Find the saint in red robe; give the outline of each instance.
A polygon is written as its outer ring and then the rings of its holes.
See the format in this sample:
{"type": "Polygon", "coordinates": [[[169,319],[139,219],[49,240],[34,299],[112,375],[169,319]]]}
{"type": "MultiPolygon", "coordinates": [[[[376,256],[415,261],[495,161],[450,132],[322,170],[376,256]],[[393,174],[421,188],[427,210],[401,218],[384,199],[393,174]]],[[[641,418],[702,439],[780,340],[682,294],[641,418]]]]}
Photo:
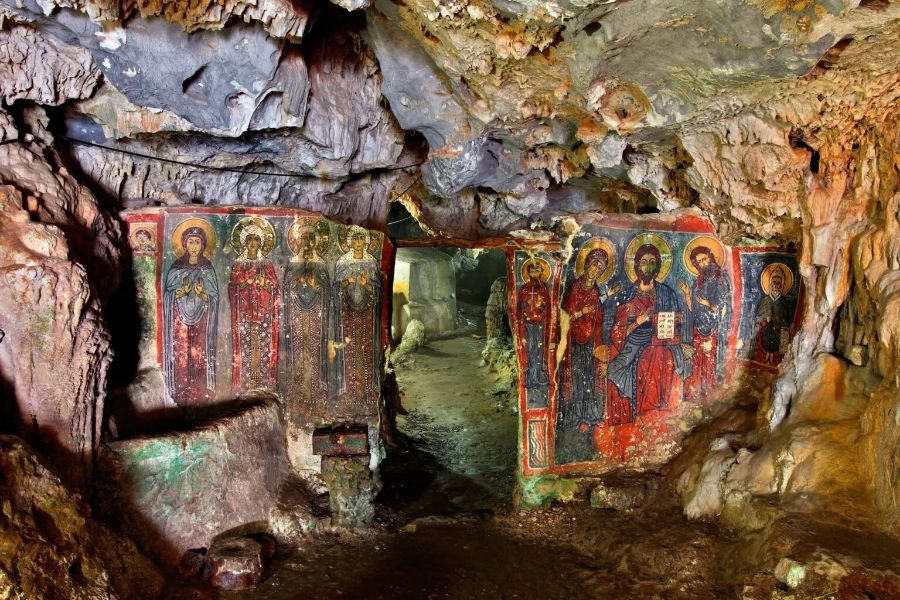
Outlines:
{"type": "Polygon", "coordinates": [[[550,309],[550,296],[546,285],[538,279],[531,279],[519,288],[517,300],[518,317],[517,322],[518,337],[524,344],[526,362],[525,377],[526,403],[529,408],[546,407],[548,402],[548,390],[549,382],[547,353],[549,346],[549,329],[547,321],[550,309]]]}
{"type": "Polygon", "coordinates": [[[274,267],[270,260],[241,260],[232,266],[229,288],[231,311],[233,366],[233,392],[237,394],[253,389],[276,389],[280,298],[279,287],[274,267]]]}
{"type": "Polygon", "coordinates": [[[685,372],[685,362],[680,343],[683,332],[682,314],[674,291],[664,284],[656,283],[652,289],[646,292],[633,288],[628,296],[617,308],[615,323],[611,333],[614,356],[610,364],[610,378],[615,384],[615,390],[610,386],[610,398],[608,404],[608,423],[613,424],[633,421],[638,414],[654,410],[664,410],[674,405],[680,390],[680,383],[675,376],[685,372]],[[661,339],[657,337],[657,314],[663,311],[675,312],[676,333],[674,339],[661,339]],[[636,319],[643,314],[652,315],[649,320],[639,325],[636,319]]]}
{"type": "Polygon", "coordinates": [[[602,303],[605,299],[605,294],[595,285],[585,286],[587,278],[583,276],[574,281],[565,295],[562,307],[571,316],[567,342],[567,349],[562,362],[562,372],[563,410],[568,421],[575,425],[581,424],[594,425],[603,420],[606,391],[606,378],[602,370],[600,361],[595,358],[593,350],[602,344],[603,312],[602,303]]]}

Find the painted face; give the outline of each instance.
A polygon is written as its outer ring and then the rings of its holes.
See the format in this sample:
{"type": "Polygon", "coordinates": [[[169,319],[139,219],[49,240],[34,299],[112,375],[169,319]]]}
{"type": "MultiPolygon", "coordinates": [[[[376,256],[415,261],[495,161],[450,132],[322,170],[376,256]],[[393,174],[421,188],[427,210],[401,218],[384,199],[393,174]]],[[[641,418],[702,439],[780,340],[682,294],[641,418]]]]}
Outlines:
{"type": "Polygon", "coordinates": [[[185,245],[185,247],[191,261],[196,261],[203,249],[203,243],[199,236],[188,236],[185,245]]]}
{"type": "Polygon", "coordinates": [[[783,292],[783,288],[784,282],[782,276],[772,276],[770,283],[770,293],[773,298],[779,298],[783,292]]]}
{"type": "Polygon", "coordinates": [[[651,254],[644,254],[641,258],[638,267],[638,271],[639,277],[642,283],[648,283],[659,273],[659,266],[655,257],[651,254]]]}
{"type": "Polygon", "coordinates": [[[253,235],[248,235],[246,239],[246,246],[248,255],[255,257],[258,253],[261,247],[261,240],[259,236],[253,235]]]}
{"type": "Polygon", "coordinates": [[[330,237],[328,233],[324,233],[319,235],[317,246],[317,249],[320,254],[325,254],[329,248],[330,244],[330,237]]]}
{"type": "Polygon", "coordinates": [[[701,271],[705,271],[710,265],[710,259],[709,255],[705,253],[702,253],[697,256],[697,263],[701,271]]]}
{"type": "Polygon", "coordinates": [[[529,264],[527,271],[528,276],[530,280],[539,280],[541,272],[541,268],[535,264],[529,264]]]}
{"type": "Polygon", "coordinates": [[[365,246],[365,239],[363,235],[356,234],[351,237],[351,246],[354,251],[358,252],[362,251],[365,246]]]}
{"type": "Polygon", "coordinates": [[[602,273],[606,266],[605,262],[602,260],[594,260],[589,262],[586,270],[588,278],[592,280],[596,279],[602,273]]]}

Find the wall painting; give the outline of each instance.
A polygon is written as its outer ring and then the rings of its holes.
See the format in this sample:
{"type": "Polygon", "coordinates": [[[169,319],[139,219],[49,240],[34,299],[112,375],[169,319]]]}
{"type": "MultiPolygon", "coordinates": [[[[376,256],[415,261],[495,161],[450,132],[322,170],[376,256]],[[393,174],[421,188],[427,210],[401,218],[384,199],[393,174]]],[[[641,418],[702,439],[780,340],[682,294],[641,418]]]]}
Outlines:
{"type": "Polygon", "coordinates": [[[794,330],[799,290],[796,256],[768,248],[732,249],[719,242],[709,221],[698,217],[662,218],[584,216],[567,260],[559,253],[510,250],[511,307],[520,369],[520,406],[522,417],[522,472],[526,475],[644,466],[666,462],[677,449],[683,434],[700,420],[704,408],[724,395],[746,366],[775,369],[794,330]]]}
{"type": "Polygon", "coordinates": [[[292,421],[299,425],[364,418],[376,415],[380,390],[380,362],[386,341],[387,305],[384,299],[385,281],[393,260],[393,248],[382,233],[331,222],[316,214],[290,209],[172,208],[126,211],[142,320],[142,356],[150,356],[161,368],[170,402],[186,412],[261,389],[282,394],[292,421]]]}

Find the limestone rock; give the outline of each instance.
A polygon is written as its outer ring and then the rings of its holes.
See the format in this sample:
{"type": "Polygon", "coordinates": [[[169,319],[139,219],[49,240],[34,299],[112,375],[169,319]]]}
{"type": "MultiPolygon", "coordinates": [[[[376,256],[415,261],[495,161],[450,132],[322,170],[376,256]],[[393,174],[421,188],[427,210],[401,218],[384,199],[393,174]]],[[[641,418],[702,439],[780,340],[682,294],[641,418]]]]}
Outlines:
{"type": "Polygon", "coordinates": [[[806,575],[806,568],[802,565],[788,558],[784,558],[777,565],[775,571],[776,578],[782,583],[791,589],[797,588],[803,581],[806,575]]]}
{"type": "Polygon", "coordinates": [[[289,470],[284,422],[280,405],[272,398],[260,398],[237,406],[232,413],[216,418],[189,430],[115,441],[104,445],[100,460],[100,510],[106,517],[114,520],[157,556],[176,567],[185,552],[193,548],[208,547],[217,535],[239,526],[267,519],[289,470]]]}
{"type": "Polygon", "coordinates": [[[31,100],[44,105],[58,105],[70,99],[87,98],[100,81],[100,72],[94,64],[90,54],[86,49],[62,45],[51,37],[47,37],[27,26],[17,25],[0,32],[0,95],[7,104],[20,100],[31,100]]]}
{"type": "Polygon", "coordinates": [[[374,518],[373,500],[377,490],[368,464],[369,460],[368,456],[358,457],[335,457],[325,456],[322,460],[322,476],[328,489],[333,524],[342,527],[357,528],[370,526],[374,518]]]}
{"type": "MultiPolygon", "coordinates": [[[[4,333],[0,342],[0,371],[5,382],[3,407],[8,426],[44,447],[47,453],[62,469],[68,483],[80,487],[90,482],[95,453],[99,444],[99,426],[102,417],[106,368],[110,361],[109,338],[102,324],[99,303],[92,297],[85,268],[68,260],[68,249],[61,231],[55,227],[33,222],[22,208],[23,197],[15,188],[3,185],[0,189],[0,224],[4,233],[0,238],[0,305],[8,308],[0,312],[0,328],[4,333]]],[[[16,150],[5,144],[0,150],[10,158],[16,150]]],[[[39,178],[42,163],[35,161],[32,173],[39,178]]]]}
{"type": "Polygon", "coordinates": [[[417,319],[411,319],[407,325],[400,343],[395,351],[391,354],[391,360],[394,365],[401,364],[408,360],[409,356],[421,347],[425,343],[426,339],[425,333],[426,329],[423,323],[417,319]]]}
{"type": "Polygon", "coordinates": [[[115,22],[124,21],[135,13],[145,18],[160,16],[182,27],[187,31],[206,29],[219,30],[234,17],[246,22],[258,21],[272,37],[300,40],[304,34],[310,14],[306,5],[290,2],[286,0],[262,0],[255,2],[244,0],[209,0],[204,3],[189,4],[163,1],[110,3],[103,0],[40,0],[36,2],[45,13],[50,14],[56,8],[74,8],[85,13],[94,21],[101,23],[111,23],[119,27],[108,28],[104,38],[110,40],[106,43],[113,44],[121,34],[121,26],[115,22]]]}
{"type": "Polygon", "coordinates": [[[592,489],[590,496],[590,504],[595,508],[607,508],[619,511],[631,511],[644,505],[648,499],[649,491],[644,485],[636,484],[622,486],[599,484],[592,489]]]}
{"type": "Polygon", "coordinates": [[[90,518],[86,503],[80,496],[69,491],[26,443],[12,436],[4,435],[0,437],[0,498],[4,507],[0,519],[0,595],[11,598],[131,598],[138,589],[144,598],[163,598],[164,580],[154,564],[130,541],[110,531],[90,518]]]}
{"type": "Polygon", "coordinates": [[[724,502],[723,491],[723,483],[729,471],[735,463],[735,453],[730,447],[727,441],[721,438],[717,438],[710,447],[710,451],[702,465],[684,472],[677,484],[677,492],[680,494],[685,515],[692,519],[711,519],[717,517],[722,508],[724,502]]]}

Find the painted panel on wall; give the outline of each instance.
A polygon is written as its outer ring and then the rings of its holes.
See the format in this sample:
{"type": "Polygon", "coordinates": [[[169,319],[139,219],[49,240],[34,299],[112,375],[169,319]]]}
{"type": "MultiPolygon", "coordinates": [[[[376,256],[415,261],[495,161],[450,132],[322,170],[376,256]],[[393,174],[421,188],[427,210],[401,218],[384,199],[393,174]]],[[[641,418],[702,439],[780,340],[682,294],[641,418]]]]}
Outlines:
{"type": "Polygon", "coordinates": [[[800,283],[796,255],[784,252],[777,252],[756,248],[735,248],[736,268],[740,269],[743,284],[742,295],[743,311],[738,332],[738,356],[759,367],[775,370],[780,362],[797,327],[796,319],[799,313],[800,283]]]}
{"type": "Polygon", "coordinates": [[[721,244],[708,220],[693,216],[670,218],[581,217],[581,230],[573,240],[571,253],[564,262],[555,253],[510,251],[510,268],[516,287],[511,295],[521,378],[520,391],[523,420],[522,468],[525,475],[660,464],[672,456],[685,432],[702,419],[703,407],[716,401],[743,371],[737,365],[777,364],[791,331],[781,326],[795,318],[797,288],[796,257],[763,248],[733,250],[721,244]],[[780,348],[763,355],[747,349],[762,347],[760,339],[772,345],[776,336],[780,348]],[[761,290],[764,284],[770,291],[782,286],[784,301],[761,290]],[[537,435],[536,423],[546,422],[546,436],[537,435]]]}
{"type": "Polygon", "coordinates": [[[134,269],[142,318],[142,361],[160,365],[171,404],[187,411],[239,396],[255,389],[281,393],[292,419],[296,424],[361,418],[377,414],[380,364],[385,337],[384,288],[394,249],[381,233],[333,223],[315,214],[290,209],[176,208],[130,211],[125,214],[134,258],[134,269]]]}

